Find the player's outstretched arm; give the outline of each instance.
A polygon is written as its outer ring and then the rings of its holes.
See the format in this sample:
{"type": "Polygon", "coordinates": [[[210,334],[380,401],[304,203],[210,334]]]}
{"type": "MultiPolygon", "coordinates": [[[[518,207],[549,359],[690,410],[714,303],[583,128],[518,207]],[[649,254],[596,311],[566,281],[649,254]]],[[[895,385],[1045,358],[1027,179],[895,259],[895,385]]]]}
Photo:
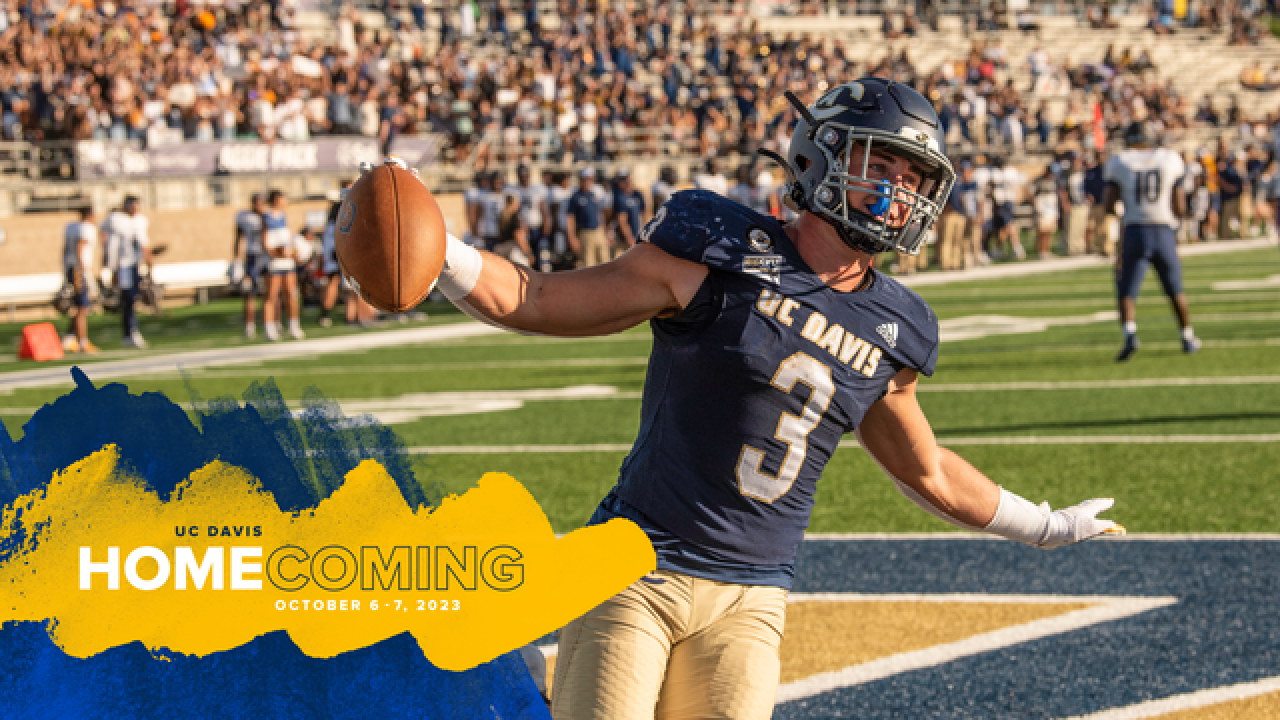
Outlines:
{"type": "Polygon", "coordinates": [[[857,432],[860,443],[908,498],[939,518],[965,529],[987,532],[1045,548],[1070,544],[1103,534],[1124,534],[1124,529],[1113,522],[1095,517],[1113,505],[1112,499],[1094,499],[1066,509],[1053,511],[1046,502],[1038,506],[998,486],[965,460],[949,450],[939,447],[916,398],[916,371],[903,369],[894,380],[887,395],[870,408],[857,432]]]}
{"type": "Polygon", "coordinates": [[[445,265],[438,283],[443,293],[462,310],[482,321],[519,332],[560,336],[590,336],[618,332],[654,317],[678,313],[693,297],[708,272],[706,266],[680,259],[650,244],[640,244],[612,262],[591,268],[559,273],[541,273],[515,265],[496,255],[480,252],[449,236],[445,265]]]}

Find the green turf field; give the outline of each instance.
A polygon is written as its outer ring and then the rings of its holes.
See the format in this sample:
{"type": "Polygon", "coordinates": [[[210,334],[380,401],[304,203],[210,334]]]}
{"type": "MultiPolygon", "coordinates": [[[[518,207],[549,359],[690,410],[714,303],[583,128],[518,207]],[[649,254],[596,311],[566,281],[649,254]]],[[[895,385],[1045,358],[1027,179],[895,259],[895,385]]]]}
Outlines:
{"type": "MultiPolygon", "coordinates": [[[[1176,325],[1154,277],[1149,275],[1138,310],[1143,349],[1126,365],[1112,362],[1119,345],[1110,270],[1099,268],[919,288],[943,321],[944,337],[984,327],[998,334],[944,342],[936,376],[922,382],[920,400],[939,438],[1009,489],[1056,506],[1095,496],[1115,496],[1114,517],[1135,532],[1280,532],[1274,509],[1280,506],[1280,442],[1241,442],[1241,436],[1280,436],[1280,283],[1214,287],[1215,283],[1264,280],[1280,273],[1280,252],[1268,248],[1185,259],[1185,282],[1204,351],[1192,357],[1181,354],[1176,325]]],[[[581,525],[610,485],[636,431],[650,334],[644,326],[620,335],[582,341],[495,335],[430,344],[191,370],[185,379],[175,372],[126,379],[133,392],[162,391],[177,401],[189,400],[186,382],[203,398],[241,394],[251,382],[273,378],[288,401],[299,401],[310,386],[355,411],[387,412],[376,402],[419,393],[488,392],[442,402],[439,396],[410,399],[395,410],[428,405],[444,415],[398,418],[393,427],[410,447],[448,449],[416,455],[415,469],[423,485],[462,493],[485,471],[508,471],[532,491],[559,532],[581,525]],[[527,399],[519,391],[601,385],[592,399],[527,399]],[[500,452],[505,446],[555,445],[564,452],[500,452]]],[[[838,450],[822,481],[811,530],[824,532],[949,530],[904,499],[855,446],[838,450]]],[[[142,318],[154,354],[241,344],[237,303],[224,301],[176,310],[164,318],[142,318]]],[[[0,399],[3,422],[15,439],[32,410],[68,391],[64,386],[14,390],[0,399]]],[[[93,362],[137,356],[118,349],[117,317],[96,318],[91,331],[106,357],[82,363],[93,377],[93,362]]],[[[0,374],[32,367],[15,359],[18,326],[2,325],[0,341],[12,349],[0,361],[0,374]]],[[[429,305],[430,320],[387,329],[460,322],[452,308],[429,305]]],[[[308,337],[347,335],[349,329],[320,330],[310,319],[308,337]]]]}

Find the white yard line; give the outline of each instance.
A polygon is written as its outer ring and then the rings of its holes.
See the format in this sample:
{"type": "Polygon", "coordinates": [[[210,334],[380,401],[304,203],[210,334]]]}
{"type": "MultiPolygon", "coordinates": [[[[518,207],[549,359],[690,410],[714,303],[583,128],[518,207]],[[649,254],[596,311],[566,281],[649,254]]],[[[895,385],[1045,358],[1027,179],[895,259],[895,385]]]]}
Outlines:
{"type": "MultiPolygon", "coordinates": [[[[777,703],[795,701],[839,689],[863,684],[906,672],[941,665],[961,658],[989,652],[1093,625],[1125,618],[1176,603],[1176,598],[1170,597],[1025,596],[965,596],[963,602],[1054,603],[1086,602],[1098,605],[1052,617],[1012,626],[916,651],[906,652],[834,671],[815,675],[783,685],[778,690],[777,703]]],[[[852,602],[917,602],[932,601],[921,595],[861,595],[851,594],[826,594],[821,600],[852,602]]],[[[958,596],[940,596],[939,602],[956,602],[958,596]]]]}
{"type": "Polygon", "coordinates": [[[1180,387],[1258,385],[1280,384],[1280,376],[1276,375],[1267,376],[1136,378],[1117,380],[1057,381],[1028,381],[973,383],[919,383],[918,392],[976,392],[1042,390],[1111,389],[1163,387],[1180,387]]]}
{"type": "MultiPolygon", "coordinates": [[[[81,366],[95,383],[115,378],[143,376],[174,371],[178,368],[192,368],[233,365],[327,354],[366,351],[381,348],[500,333],[499,329],[476,322],[460,322],[454,324],[365,333],[335,337],[154,355],[88,364],[81,366]]],[[[19,371],[0,374],[0,394],[16,389],[70,384],[70,368],[63,366],[19,371]]]]}
{"type": "MultiPolygon", "coordinates": [[[[1228,434],[1224,435],[1111,435],[982,437],[962,438],[938,438],[938,443],[943,446],[1008,445],[1174,444],[1265,443],[1280,442],[1280,434],[1228,434]]],[[[600,443],[596,444],[568,444],[550,445],[534,444],[414,446],[405,451],[410,454],[467,454],[471,455],[492,454],[554,454],[627,452],[632,448],[632,443],[600,443]]],[[[845,440],[840,443],[840,448],[861,448],[855,440],[845,440]]]]}
{"type": "Polygon", "coordinates": [[[1211,286],[1212,290],[1219,292],[1226,291],[1238,291],[1257,290],[1280,289],[1280,275],[1273,275],[1261,280],[1227,281],[1214,282],[1211,286]]]}
{"type": "MultiPolygon", "coordinates": [[[[1105,435],[976,437],[966,438],[938,438],[939,444],[945,446],[1012,445],[1083,445],[1106,444],[1205,444],[1228,443],[1271,443],[1280,442],[1280,434],[1224,434],[1218,435],[1196,434],[1181,434],[1177,435],[1105,435]]],[[[842,442],[840,447],[857,447],[856,442],[842,442]]]]}
{"type": "MultiPolygon", "coordinates": [[[[956,271],[935,272],[895,278],[909,287],[921,287],[1001,278],[1020,277],[1086,268],[1114,266],[1114,259],[1088,255],[1070,258],[1056,258],[1044,261],[1002,264],[956,271]]],[[[1190,257],[1272,247],[1276,245],[1276,241],[1268,237],[1246,240],[1178,246],[1178,254],[1183,257],[1190,257]]]]}
{"type": "Polygon", "coordinates": [[[1139,720],[1157,717],[1175,712],[1199,708],[1249,698],[1280,691],[1280,677],[1273,677],[1257,681],[1203,690],[1140,703],[1125,707],[1111,709],[1084,716],[1076,716],[1068,720],[1139,720]]]}

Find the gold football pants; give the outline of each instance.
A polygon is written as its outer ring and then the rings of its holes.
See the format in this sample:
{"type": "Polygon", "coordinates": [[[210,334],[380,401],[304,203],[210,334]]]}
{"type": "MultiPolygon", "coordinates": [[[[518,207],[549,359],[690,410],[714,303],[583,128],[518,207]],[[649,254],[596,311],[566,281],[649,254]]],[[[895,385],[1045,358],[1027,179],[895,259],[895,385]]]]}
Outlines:
{"type": "Polygon", "coordinates": [[[686,718],[768,719],[772,714],[780,671],[779,648],[783,634],[787,591],[777,587],[728,584],[661,570],[641,579],[561,630],[553,683],[552,713],[555,720],[686,718]]]}

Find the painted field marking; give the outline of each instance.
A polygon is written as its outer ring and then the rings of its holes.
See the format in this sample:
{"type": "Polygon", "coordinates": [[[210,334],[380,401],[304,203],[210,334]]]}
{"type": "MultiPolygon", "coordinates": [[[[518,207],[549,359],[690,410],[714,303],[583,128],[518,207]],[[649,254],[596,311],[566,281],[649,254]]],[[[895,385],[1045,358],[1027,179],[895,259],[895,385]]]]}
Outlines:
{"type": "Polygon", "coordinates": [[[1280,374],[1266,376],[1137,378],[1118,380],[1049,381],[1025,381],[974,383],[939,383],[925,382],[918,385],[917,392],[978,392],[1024,390],[1122,389],[1131,388],[1258,385],[1280,384],[1280,374]]]}
{"type": "Polygon", "coordinates": [[[1176,603],[1175,597],[1116,597],[1049,595],[944,595],[890,594],[825,593],[808,596],[793,593],[789,602],[970,602],[1059,603],[1083,602],[1098,603],[1092,607],[1049,618],[1012,626],[916,651],[906,652],[830,672],[814,675],[778,687],[777,703],[803,699],[834,690],[858,685],[906,672],[940,665],[961,658],[992,651],[1101,623],[1117,620],[1176,603]]]}
{"type": "MultiPolygon", "coordinates": [[[[1020,436],[956,438],[937,438],[941,446],[1022,445],[1159,444],[1212,444],[1235,443],[1247,444],[1280,442],[1280,434],[1241,434],[1237,435],[1138,435],[1020,436]]],[[[609,452],[629,452],[633,443],[600,443],[596,444],[573,444],[541,445],[537,444],[417,446],[405,449],[408,454],[435,454],[442,455],[465,454],[555,454],[609,452]]],[[[839,443],[840,448],[861,448],[855,439],[839,443]]]]}
{"type": "Polygon", "coordinates": [[[531,360],[430,362],[417,364],[370,365],[357,367],[349,366],[330,366],[291,368],[262,368],[250,371],[233,370],[196,372],[192,375],[203,379],[222,379],[261,376],[285,376],[344,375],[354,373],[423,373],[431,371],[453,370],[508,369],[536,369],[552,367],[599,367],[648,365],[649,356],[621,356],[617,357],[572,358],[552,358],[531,360]]]}
{"type": "MultiPolygon", "coordinates": [[[[1229,443],[1269,443],[1280,442],[1280,434],[1228,434],[1214,435],[1181,434],[1177,435],[1118,435],[1036,436],[976,437],[962,438],[938,438],[938,444],[945,446],[1005,445],[1079,445],[1102,444],[1206,444],[1229,443]]],[[[857,442],[841,442],[840,447],[857,447],[857,442]]]]}
{"type": "MultiPolygon", "coordinates": [[[[1068,258],[1055,258],[1044,261],[1003,264],[965,270],[935,272],[895,278],[908,287],[921,287],[982,280],[1036,275],[1068,270],[1111,267],[1115,264],[1111,258],[1087,255],[1068,258]]],[[[1276,247],[1273,238],[1257,238],[1247,240],[1179,246],[1178,251],[1181,257],[1203,256],[1236,251],[1276,247]]]]}
{"type": "Polygon", "coordinates": [[[1229,281],[1222,281],[1211,283],[1212,290],[1219,292],[1225,291],[1250,290],[1280,289],[1280,275],[1272,275],[1265,279],[1257,280],[1229,281]]]}
{"type": "Polygon", "coordinates": [[[1141,720],[1180,711],[1194,709],[1257,696],[1280,691],[1280,677],[1273,677],[1257,681],[1209,689],[1178,695],[1119,708],[1115,708],[1084,716],[1074,716],[1068,720],[1141,720]]]}
{"type": "Polygon", "coordinates": [[[1114,309],[1080,315],[1060,317],[1034,317],[1030,318],[999,315],[971,315],[939,321],[940,336],[941,342],[950,342],[977,339],[997,335],[1019,334],[1043,332],[1051,327],[1077,326],[1106,322],[1115,322],[1118,318],[1118,313],[1114,309]]]}
{"type": "MultiPolygon", "coordinates": [[[[868,682],[904,672],[940,665],[964,657],[1007,647],[1101,623],[1117,620],[1177,603],[1175,597],[1138,597],[1083,595],[1043,595],[955,593],[929,594],[790,593],[787,603],[824,602],[1023,604],[1062,604],[1087,603],[1094,606],[1053,617],[1012,626],[916,651],[901,653],[836,671],[818,674],[780,686],[776,702],[782,703],[868,682]]],[[[537,647],[549,662],[558,655],[558,645],[549,643],[537,647]]],[[[908,539],[910,535],[893,535],[891,539],[908,539]]],[[[806,541],[821,536],[806,535],[806,541]]]]}
{"type": "MultiPolygon", "coordinates": [[[[930,298],[930,306],[943,305],[950,302],[971,306],[974,310],[988,308],[1005,309],[1013,305],[1020,309],[1037,308],[1081,308],[1093,306],[1115,306],[1114,290],[1110,296],[1082,297],[1029,300],[1020,299],[1004,300],[990,300],[978,302],[965,299],[951,301],[943,299],[930,298]]],[[[1192,304],[1209,303],[1223,305],[1274,300],[1280,297],[1280,284],[1266,291],[1233,293],[1229,294],[1216,293],[1196,294],[1188,294],[1188,299],[1192,304]]],[[[1154,304],[1164,299],[1162,295],[1159,299],[1153,297],[1149,299],[1154,304]]]]}
{"type": "MultiPolygon", "coordinates": [[[[380,348],[500,333],[500,329],[476,322],[460,322],[447,325],[414,328],[276,343],[163,354],[86,364],[82,367],[94,382],[123,377],[147,376],[174,371],[176,367],[189,368],[230,365],[338,353],[363,352],[380,348]]],[[[0,393],[6,390],[71,384],[69,367],[62,366],[12,372],[0,374],[0,393]]]]}
{"type": "MultiPolygon", "coordinates": [[[[520,408],[527,401],[563,401],[605,399],[618,400],[634,400],[643,397],[640,391],[620,391],[614,386],[580,385],[558,388],[540,388],[517,390],[415,393],[383,398],[333,399],[346,414],[372,414],[386,424],[406,422],[418,417],[460,415],[520,408]],[[416,417],[404,419],[415,412],[416,417]]],[[[1025,381],[978,383],[927,383],[919,385],[918,392],[951,393],[1036,390],[1041,391],[1092,389],[1133,389],[1161,387],[1239,386],[1280,384],[1280,376],[1245,376],[1241,377],[1203,377],[1139,378],[1120,380],[1074,381],[1025,381]]],[[[0,407],[0,416],[30,416],[39,409],[34,407],[0,407]]],[[[648,358],[623,358],[640,362],[619,362],[618,365],[641,364],[648,358]]],[[[289,401],[288,406],[295,409],[303,406],[299,401],[289,401]]],[[[358,368],[343,368],[341,374],[356,372],[358,368]]],[[[545,361],[547,366],[566,364],[554,361],[545,361]]],[[[183,409],[191,409],[190,403],[182,403],[183,409]]],[[[233,377],[247,376],[247,373],[234,373],[233,377]]],[[[579,366],[591,366],[587,361],[579,366]]],[[[965,442],[963,438],[951,442],[965,442]]],[[[340,368],[322,368],[336,371],[340,368]]]]}

